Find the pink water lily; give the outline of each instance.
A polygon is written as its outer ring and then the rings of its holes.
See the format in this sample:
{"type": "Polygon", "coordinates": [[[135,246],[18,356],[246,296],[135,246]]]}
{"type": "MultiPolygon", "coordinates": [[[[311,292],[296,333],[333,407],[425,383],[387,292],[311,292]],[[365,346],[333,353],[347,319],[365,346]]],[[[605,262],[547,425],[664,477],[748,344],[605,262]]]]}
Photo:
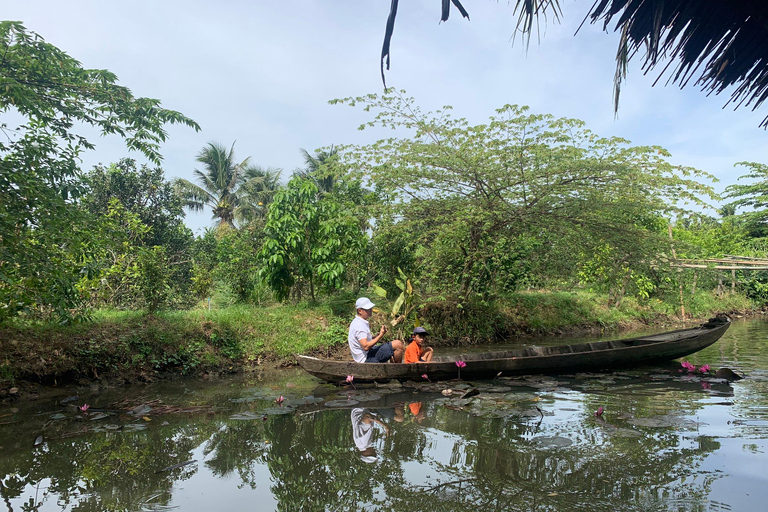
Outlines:
{"type": "Polygon", "coordinates": [[[697,370],[696,369],[695,365],[694,365],[687,361],[685,361],[681,363],[681,365],[688,373],[692,373],[697,370]]]}
{"type": "Polygon", "coordinates": [[[428,376],[427,374],[423,374],[420,376],[424,379],[429,381],[430,383],[431,381],[428,376]]]}
{"type": "Polygon", "coordinates": [[[466,366],[466,364],[465,362],[461,360],[457,360],[455,363],[458,369],[458,377],[459,381],[461,379],[460,374],[460,370],[466,366]]]}
{"type": "Polygon", "coordinates": [[[276,403],[281,404],[285,401],[284,397],[282,395],[275,399],[275,401],[276,403]]]}
{"type": "Polygon", "coordinates": [[[706,364],[699,368],[699,371],[702,373],[708,373],[710,370],[710,365],[706,364]]]}
{"type": "Polygon", "coordinates": [[[87,412],[90,407],[87,403],[86,403],[81,406],[78,407],[79,410],[84,413],[87,412]]]}
{"type": "Polygon", "coordinates": [[[594,414],[594,416],[599,417],[603,414],[604,408],[601,406],[599,406],[597,410],[594,414]]]}
{"type": "Polygon", "coordinates": [[[354,388],[356,389],[353,382],[354,380],[354,376],[352,375],[347,375],[345,381],[354,388]]]}

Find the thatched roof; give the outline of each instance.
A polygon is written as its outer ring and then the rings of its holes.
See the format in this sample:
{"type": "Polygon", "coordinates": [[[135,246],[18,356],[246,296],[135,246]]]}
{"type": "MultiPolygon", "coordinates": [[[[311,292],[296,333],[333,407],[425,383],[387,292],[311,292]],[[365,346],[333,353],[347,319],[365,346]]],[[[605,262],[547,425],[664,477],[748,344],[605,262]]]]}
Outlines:
{"type": "MultiPolygon", "coordinates": [[[[618,31],[621,35],[617,56],[614,102],[617,108],[621,83],[625,77],[627,62],[644,49],[642,69],[647,73],[660,67],[658,79],[684,87],[692,82],[708,94],[719,94],[731,86],[735,87],[728,102],[740,106],[751,106],[754,111],[768,98],[768,0],[596,0],[585,21],[602,24],[604,30],[618,31]]],[[[518,16],[518,29],[530,36],[534,20],[550,14],[556,21],[561,15],[559,0],[515,0],[514,14],[518,16]]],[[[384,81],[384,62],[389,70],[389,51],[399,0],[392,0],[382,51],[382,77],[384,81]]],[[[447,21],[452,3],[467,19],[469,15],[459,0],[441,0],[441,21],[447,21]]],[[[760,125],[768,128],[768,116],[760,125]]]]}

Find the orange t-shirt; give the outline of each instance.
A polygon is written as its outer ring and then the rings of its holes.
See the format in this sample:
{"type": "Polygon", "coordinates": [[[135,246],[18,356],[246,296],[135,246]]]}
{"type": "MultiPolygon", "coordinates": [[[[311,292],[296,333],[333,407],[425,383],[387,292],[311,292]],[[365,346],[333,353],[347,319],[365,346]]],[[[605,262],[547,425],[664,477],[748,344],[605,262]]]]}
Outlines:
{"type": "Polygon", "coordinates": [[[411,342],[406,349],[404,357],[404,363],[415,363],[419,362],[424,353],[423,349],[415,342],[411,342]]]}

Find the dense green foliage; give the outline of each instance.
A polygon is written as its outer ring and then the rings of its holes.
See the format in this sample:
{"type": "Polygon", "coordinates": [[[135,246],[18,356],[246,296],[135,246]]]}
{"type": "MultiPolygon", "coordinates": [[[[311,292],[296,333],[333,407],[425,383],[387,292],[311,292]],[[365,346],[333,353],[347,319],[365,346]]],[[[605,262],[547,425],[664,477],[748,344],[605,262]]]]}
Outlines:
{"type": "Polygon", "coordinates": [[[415,269],[428,289],[466,299],[496,299],[523,286],[547,287],[564,283],[597,283],[618,300],[630,289],[647,297],[648,291],[662,284],[656,277],[659,257],[670,252],[664,218],[686,214],[681,202],[702,203],[701,197],[714,197],[712,189],[690,177],[707,177],[698,171],[669,164],[667,152],[658,147],[632,147],[626,140],[601,138],[586,129],[581,121],[529,114],[524,107],[505,105],[484,125],[472,126],[462,119],[452,119],[447,110],[423,114],[412,99],[398,93],[343,100],[377,114],[369,125],[391,127],[405,131],[405,136],[382,140],[368,146],[344,148],[350,166],[362,170],[383,192],[387,199],[378,211],[376,237],[395,246],[395,254],[402,254],[403,240],[408,248],[402,262],[386,261],[386,265],[415,269]]]}
{"type": "MultiPolygon", "coordinates": [[[[99,309],[140,310],[156,315],[256,307],[262,316],[278,302],[323,304],[334,316],[317,333],[331,345],[341,340],[355,296],[377,294],[389,321],[402,314],[396,334],[402,336],[419,321],[447,340],[489,340],[510,332],[561,329],[573,324],[616,325],[625,320],[679,314],[706,314],[717,309],[713,297],[724,307],[746,307],[739,297],[768,302],[768,271],[717,268],[718,257],[765,257],[767,166],[747,162],[749,183],[729,186],[719,219],[702,213],[717,197],[705,173],[670,163],[670,154],[660,146],[635,146],[625,139],[600,137],[579,121],[532,113],[525,106],[505,105],[479,126],[450,116],[450,107],[423,113],[414,100],[400,91],[334,101],[360,107],[372,117],[363,127],[391,127],[393,136],[366,145],[329,147],[302,153],[305,165],[284,185],[278,170],[235,159],[234,148],[210,142],[196,155],[195,181],[166,180],[158,152],[168,123],[197,124],[177,112],[161,108],[158,100],[135,98],[106,70],[89,70],[17,23],[0,22],[0,112],[23,119],[17,127],[2,126],[7,138],[0,142],[0,322],[26,326],[38,320],[85,318],[99,309]],[[128,158],[87,171],[79,168],[81,152],[96,149],[75,128],[84,124],[123,138],[128,149],[139,151],[152,163],[146,166],[128,158]],[[196,211],[211,208],[215,225],[196,239],[184,224],[184,208],[196,211]]],[[[258,339],[240,332],[218,333],[193,351],[204,358],[209,345],[232,360],[261,356],[258,339]],[[253,340],[250,348],[233,341],[242,336],[253,340]]],[[[289,342],[274,353],[285,355],[298,348],[289,342]]],[[[306,347],[322,346],[316,339],[306,347]]]]}
{"type": "Polygon", "coordinates": [[[117,135],[123,138],[128,149],[140,152],[155,163],[160,162],[159,144],[166,139],[165,124],[179,123],[198,128],[197,124],[180,113],[162,108],[158,100],[134,97],[126,87],[117,85],[117,77],[108,71],[86,69],[77,61],[16,22],[0,22],[0,113],[22,119],[17,126],[2,125],[5,136],[0,143],[0,319],[24,313],[70,318],[82,302],[74,286],[83,272],[89,274],[88,257],[99,241],[92,238],[88,220],[71,202],[80,195],[79,158],[81,152],[94,149],[94,145],[76,131],[77,127],[90,125],[103,135],[117,135]]]}

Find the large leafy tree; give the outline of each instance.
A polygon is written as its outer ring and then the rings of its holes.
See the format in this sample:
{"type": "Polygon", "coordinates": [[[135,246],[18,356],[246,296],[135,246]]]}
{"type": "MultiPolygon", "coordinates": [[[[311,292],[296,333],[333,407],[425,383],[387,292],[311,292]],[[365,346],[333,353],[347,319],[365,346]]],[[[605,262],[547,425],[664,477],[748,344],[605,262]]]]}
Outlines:
{"type": "Polygon", "coordinates": [[[175,194],[172,184],[164,179],[162,167],[137,166],[136,160],[125,158],[108,166],[98,165],[83,178],[85,188],[80,203],[93,217],[98,229],[93,232],[94,239],[100,234],[103,238],[98,255],[94,254],[93,268],[95,275],[81,283],[81,287],[89,292],[91,303],[133,308],[146,305],[150,310],[158,308],[164,300],[158,300],[158,294],[152,295],[152,300],[145,301],[147,288],[157,290],[163,287],[152,288],[149,284],[166,283],[164,298],[188,296],[192,267],[190,253],[194,237],[183,221],[184,215],[181,199],[175,194]],[[152,276],[143,275],[145,270],[151,270],[152,276]]]}
{"type": "Polygon", "coordinates": [[[220,144],[211,141],[196,156],[196,161],[202,164],[203,170],[194,169],[194,175],[198,184],[180,178],[175,181],[176,190],[183,199],[185,207],[193,211],[202,211],[206,206],[210,207],[217,225],[234,228],[236,221],[248,220],[257,215],[271,199],[272,194],[279,184],[280,171],[272,168],[265,169],[252,165],[249,157],[239,162],[235,159],[234,144],[228,149],[220,144]]]}
{"type": "Polygon", "coordinates": [[[740,176],[739,180],[750,180],[750,183],[739,183],[728,186],[725,191],[725,198],[734,200],[723,206],[726,212],[741,212],[735,217],[744,225],[751,237],[756,238],[762,238],[768,236],[768,165],[755,162],[741,162],[735,165],[745,166],[750,170],[746,175],[740,176]]]}
{"type": "Polygon", "coordinates": [[[2,21],[0,27],[0,114],[9,115],[2,127],[4,136],[0,143],[0,319],[25,311],[41,313],[53,312],[64,318],[70,317],[80,300],[73,287],[83,269],[92,243],[82,211],[72,207],[72,199],[80,193],[77,179],[81,152],[94,149],[94,144],[76,130],[78,126],[89,125],[104,135],[117,135],[123,138],[128,148],[140,152],[155,164],[161,161],[160,145],[166,138],[165,124],[182,124],[199,129],[196,123],[178,112],[162,108],[156,99],[134,97],[129,89],[117,84],[117,77],[108,71],[83,68],[82,64],[17,22],[2,21]]]}
{"type": "Polygon", "coordinates": [[[398,136],[365,146],[345,148],[344,153],[351,166],[365,171],[388,198],[381,227],[406,224],[401,229],[418,235],[422,267],[436,284],[464,295],[487,292],[498,276],[515,267],[515,258],[528,258],[532,251],[552,261],[568,261],[576,265],[578,251],[589,252],[608,244],[623,265],[648,268],[666,244],[663,234],[648,228],[654,218],[685,213],[684,202],[701,203],[700,195],[713,195],[711,188],[686,177],[703,174],[693,169],[674,166],[667,161],[668,153],[660,147],[636,147],[619,138],[602,138],[586,129],[581,121],[528,113],[527,108],[509,105],[499,108],[486,124],[473,126],[463,119],[453,119],[446,110],[423,114],[413,99],[392,92],[380,97],[375,95],[345,100],[377,113],[371,125],[381,124],[398,129],[398,136]]]}
{"type": "Polygon", "coordinates": [[[129,211],[137,215],[141,222],[150,229],[142,243],[147,246],[164,245],[172,252],[185,251],[191,243],[192,233],[184,224],[184,214],[182,201],[174,191],[172,184],[165,180],[163,168],[159,167],[150,167],[145,164],[139,165],[134,159],[124,158],[108,166],[96,165],[84,178],[85,189],[81,201],[82,205],[93,214],[100,215],[106,214],[110,201],[116,199],[129,211]]]}
{"type": "Polygon", "coordinates": [[[273,291],[278,300],[284,300],[292,294],[298,300],[306,290],[311,299],[315,299],[318,288],[334,289],[342,286],[348,266],[361,259],[366,242],[365,234],[362,229],[356,204],[346,198],[355,195],[321,194],[313,180],[295,176],[276,196],[269,210],[264,231],[265,238],[259,257],[261,264],[260,275],[273,291]]]}

